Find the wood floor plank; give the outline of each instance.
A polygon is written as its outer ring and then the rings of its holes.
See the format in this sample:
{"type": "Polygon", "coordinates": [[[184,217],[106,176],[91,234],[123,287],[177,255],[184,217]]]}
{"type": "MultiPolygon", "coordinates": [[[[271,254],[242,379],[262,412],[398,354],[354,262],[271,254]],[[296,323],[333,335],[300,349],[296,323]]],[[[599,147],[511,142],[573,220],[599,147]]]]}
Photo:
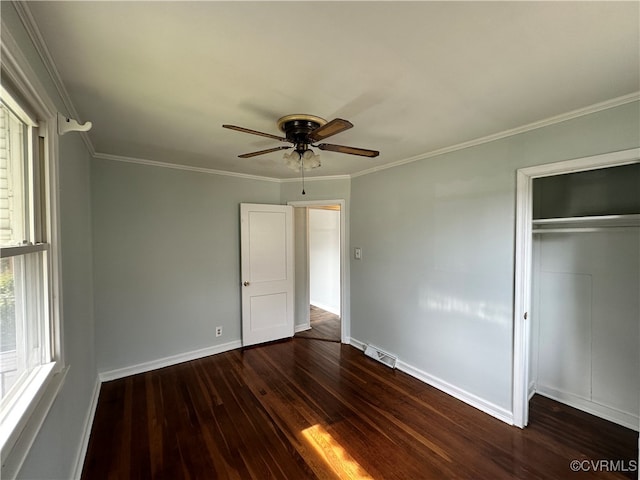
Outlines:
{"type": "Polygon", "coordinates": [[[373,361],[356,348],[331,342],[295,338],[288,341],[237,350],[103,384],[83,471],[83,479],[132,478],[149,479],[325,479],[344,478],[403,479],[482,479],[635,478],[634,471],[570,471],[571,460],[607,460],[623,462],[628,468],[637,457],[637,433],[537,395],[531,401],[530,426],[523,430],[508,425],[405,374],[373,361]]]}

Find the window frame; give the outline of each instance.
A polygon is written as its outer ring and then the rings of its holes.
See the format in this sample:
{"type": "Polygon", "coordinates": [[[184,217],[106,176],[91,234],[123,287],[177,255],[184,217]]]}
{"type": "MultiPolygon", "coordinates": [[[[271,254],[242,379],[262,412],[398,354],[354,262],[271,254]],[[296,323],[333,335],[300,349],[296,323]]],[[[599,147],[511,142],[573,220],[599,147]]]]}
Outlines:
{"type": "Polygon", "coordinates": [[[57,110],[26,58],[3,21],[0,60],[2,83],[10,97],[31,117],[37,120],[38,126],[33,129],[34,140],[31,145],[35,152],[44,156],[44,162],[35,155],[31,161],[39,161],[40,167],[36,171],[43,167],[42,178],[34,177],[34,188],[40,188],[46,204],[41,221],[30,221],[37,234],[40,230],[42,243],[3,248],[3,255],[41,251],[46,257],[44,264],[48,319],[48,345],[50,362],[34,369],[23,383],[18,397],[14,398],[10,411],[0,428],[1,478],[14,478],[18,473],[46,417],[64,382],[68,369],[64,361],[62,288],[59,205],[59,167],[57,117],[57,110]],[[41,143],[39,137],[45,139],[41,143]]]}

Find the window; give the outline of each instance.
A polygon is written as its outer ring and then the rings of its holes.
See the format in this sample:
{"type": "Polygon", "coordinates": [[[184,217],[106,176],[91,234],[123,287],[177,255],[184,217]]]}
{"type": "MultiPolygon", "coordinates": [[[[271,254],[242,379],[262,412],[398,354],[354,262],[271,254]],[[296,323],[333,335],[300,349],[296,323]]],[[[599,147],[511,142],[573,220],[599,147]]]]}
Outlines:
{"type": "MultiPolygon", "coordinates": [[[[54,376],[59,373],[61,367],[58,337],[58,317],[55,313],[53,298],[55,278],[53,274],[53,256],[50,231],[51,215],[48,181],[50,174],[47,156],[46,129],[40,128],[35,120],[4,87],[0,86],[0,324],[0,445],[2,449],[3,475],[7,460],[22,433],[33,428],[30,421],[50,387],[54,376]]],[[[27,451],[23,449],[17,462],[21,462],[27,451]]]]}

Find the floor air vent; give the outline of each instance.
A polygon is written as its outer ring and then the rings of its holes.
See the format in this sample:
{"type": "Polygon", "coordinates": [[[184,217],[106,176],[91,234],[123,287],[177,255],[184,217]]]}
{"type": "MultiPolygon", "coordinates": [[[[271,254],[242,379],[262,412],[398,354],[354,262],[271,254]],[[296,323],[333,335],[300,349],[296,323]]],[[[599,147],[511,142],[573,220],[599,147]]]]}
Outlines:
{"type": "Polygon", "coordinates": [[[391,368],[395,368],[397,359],[398,358],[372,345],[367,345],[365,351],[364,349],[364,354],[390,367],[391,368]]]}

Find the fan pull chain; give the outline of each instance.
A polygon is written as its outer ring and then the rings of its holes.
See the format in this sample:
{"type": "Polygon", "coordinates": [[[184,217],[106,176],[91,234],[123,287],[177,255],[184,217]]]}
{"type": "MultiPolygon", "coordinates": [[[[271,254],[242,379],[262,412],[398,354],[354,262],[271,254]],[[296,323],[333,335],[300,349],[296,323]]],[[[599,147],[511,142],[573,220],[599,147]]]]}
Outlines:
{"type": "Polygon", "coordinates": [[[304,177],[304,172],[303,159],[301,154],[300,156],[300,161],[302,181],[302,195],[306,195],[305,189],[304,184],[305,186],[304,177]]]}

